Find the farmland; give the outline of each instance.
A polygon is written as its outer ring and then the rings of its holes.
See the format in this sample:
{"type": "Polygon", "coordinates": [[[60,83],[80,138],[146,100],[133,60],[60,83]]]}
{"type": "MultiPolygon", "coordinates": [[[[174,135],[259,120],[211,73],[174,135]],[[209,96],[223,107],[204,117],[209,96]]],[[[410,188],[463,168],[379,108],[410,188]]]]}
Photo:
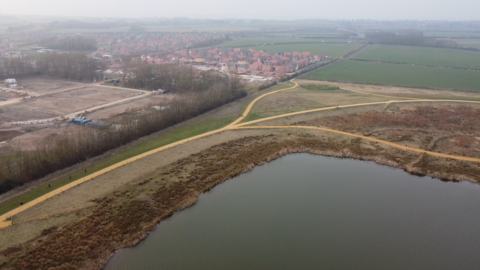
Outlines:
{"type": "Polygon", "coordinates": [[[273,44],[280,43],[282,44],[287,43],[317,43],[320,41],[316,39],[306,39],[302,38],[298,39],[280,38],[242,38],[240,39],[239,39],[222,44],[218,47],[239,47],[244,46],[259,45],[268,44],[275,43],[273,44]]]}
{"type": "Polygon", "coordinates": [[[330,67],[312,72],[302,77],[306,79],[312,79],[376,84],[416,87],[463,90],[480,92],[480,72],[438,68],[425,67],[378,63],[354,61],[344,61],[330,67]]]}
{"type": "Polygon", "coordinates": [[[273,52],[279,51],[290,52],[296,52],[294,51],[303,52],[310,52],[313,54],[328,54],[331,59],[336,59],[340,58],[348,53],[357,49],[362,45],[360,44],[339,44],[317,43],[312,44],[290,44],[280,45],[258,46],[252,47],[257,50],[261,50],[273,52]]]}
{"type": "Polygon", "coordinates": [[[459,45],[466,48],[475,48],[480,50],[480,39],[457,39],[453,40],[456,41],[458,45],[459,45]]]}
{"type": "Polygon", "coordinates": [[[364,60],[397,63],[402,63],[420,65],[436,66],[471,69],[480,69],[480,52],[455,50],[453,49],[433,48],[405,46],[379,45],[374,45],[369,47],[354,58],[364,60]]]}
{"type": "Polygon", "coordinates": [[[339,32],[282,32],[278,33],[273,33],[267,34],[267,35],[279,37],[288,37],[286,38],[293,36],[307,38],[336,38],[341,37],[341,33],[339,32]]]}
{"type": "Polygon", "coordinates": [[[480,38],[480,32],[469,32],[449,31],[426,31],[425,33],[424,31],[424,36],[430,37],[449,38],[480,38]]]}
{"type": "MultiPolygon", "coordinates": [[[[285,44],[289,43],[293,44],[302,43],[321,43],[323,39],[319,38],[244,38],[238,39],[233,41],[222,44],[218,47],[241,47],[245,46],[264,45],[281,44],[285,44]]],[[[345,43],[348,41],[345,39],[325,39],[324,42],[327,43],[345,43]]]]}

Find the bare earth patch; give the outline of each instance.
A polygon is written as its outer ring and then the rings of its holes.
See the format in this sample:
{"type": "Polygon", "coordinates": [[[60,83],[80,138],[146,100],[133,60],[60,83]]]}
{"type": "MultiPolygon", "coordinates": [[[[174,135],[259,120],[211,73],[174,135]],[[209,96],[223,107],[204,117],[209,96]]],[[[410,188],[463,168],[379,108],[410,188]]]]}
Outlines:
{"type": "Polygon", "coordinates": [[[43,119],[52,118],[100,105],[138,95],[139,94],[128,90],[122,90],[114,88],[92,87],[85,87],[85,88],[34,98],[28,98],[21,102],[10,106],[6,106],[2,108],[3,112],[1,117],[6,121],[24,121],[38,119],[43,119]]]}
{"type": "Polygon", "coordinates": [[[74,87],[79,87],[88,84],[75,82],[58,80],[57,79],[37,78],[29,78],[27,79],[19,79],[18,81],[20,86],[23,86],[25,91],[31,95],[40,95],[60,92],[65,91],[74,87]]]}

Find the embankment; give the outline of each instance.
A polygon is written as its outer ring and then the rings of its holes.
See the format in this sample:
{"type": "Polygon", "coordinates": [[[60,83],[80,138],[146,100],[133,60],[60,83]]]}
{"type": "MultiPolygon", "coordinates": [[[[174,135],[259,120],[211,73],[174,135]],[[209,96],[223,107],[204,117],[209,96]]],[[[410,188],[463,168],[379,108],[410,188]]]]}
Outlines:
{"type": "Polygon", "coordinates": [[[15,247],[0,252],[10,259],[2,265],[0,269],[101,269],[113,252],[126,247],[133,246],[146,237],[150,231],[154,230],[157,224],[177,212],[194,204],[200,194],[208,191],[220,183],[251,170],[257,166],[291,153],[308,153],[329,156],[367,160],[390,166],[409,170],[417,174],[430,175],[444,179],[479,181],[480,165],[447,159],[425,156],[358,139],[346,140],[318,135],[306,132],[297,135],[288,133],[273,135],[247,137],[218,145],[178,161],[164,168],[157,170],[154,174],[141,176],[140,180],[105,197],[95,200],[97,206],[91,215],[70,225],[45,231],[44,235],[24,247],[15,247]]]}

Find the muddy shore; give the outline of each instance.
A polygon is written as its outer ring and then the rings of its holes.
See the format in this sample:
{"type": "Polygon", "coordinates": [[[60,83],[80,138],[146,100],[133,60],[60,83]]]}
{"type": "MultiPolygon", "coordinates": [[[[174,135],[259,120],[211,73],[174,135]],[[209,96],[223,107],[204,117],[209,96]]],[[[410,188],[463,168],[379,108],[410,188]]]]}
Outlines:
{"type": "Polygon", "coordinates": [[[172,164],[145,175],[139,175],[140,180],[95,201],[96,205],[92,214],[74,223],[61,228],[53,227],[45,231],[40,238],[19,247],[12,247],[0,252],[10,260],[1,265],[0,269],[102,269],[110,256],[117,250],[135,245],[147,236],[163,220],[171,216],[176,212],[195,204],[200,194],[208,191],[220,183],[251,170],[255,167],[291,153],[307,153],[344,158],[352,158],[370,161],[389,166],[403,169],[416,175],[427,175],[450,181],[468,180],[474,182],[480,182],[480,164],[433,157],[401,150],[358,139],[346,140],[303,133],[297,135],[284,133],[280,135],[251,136],[221,144],[179,160],[172,164]]]}

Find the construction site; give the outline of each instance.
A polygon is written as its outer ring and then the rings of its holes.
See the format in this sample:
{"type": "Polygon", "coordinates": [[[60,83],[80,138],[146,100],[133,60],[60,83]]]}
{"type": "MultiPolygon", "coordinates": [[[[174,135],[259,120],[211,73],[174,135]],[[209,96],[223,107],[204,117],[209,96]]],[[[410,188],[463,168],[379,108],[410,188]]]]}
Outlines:
{"type": "Polygon", "coordinates": [[[103,85],[99,83],[83,83],[44,78],[30,78],[18,80],[16,89],[10,88],[5,85],[5,91],[1,91],[4,100],[0,101],[0,148],[11,144],[19,143],[27,147],[49,136],[59,135],[66,130],[77,128],[71,124],[73,118],[82,116],[97,120],[107,121],[119,115],[135,112],[149,106],[162,105],[172,99],[173,95],[154,95],[149,91],[117,87],[112,85],[103,85]]]}

